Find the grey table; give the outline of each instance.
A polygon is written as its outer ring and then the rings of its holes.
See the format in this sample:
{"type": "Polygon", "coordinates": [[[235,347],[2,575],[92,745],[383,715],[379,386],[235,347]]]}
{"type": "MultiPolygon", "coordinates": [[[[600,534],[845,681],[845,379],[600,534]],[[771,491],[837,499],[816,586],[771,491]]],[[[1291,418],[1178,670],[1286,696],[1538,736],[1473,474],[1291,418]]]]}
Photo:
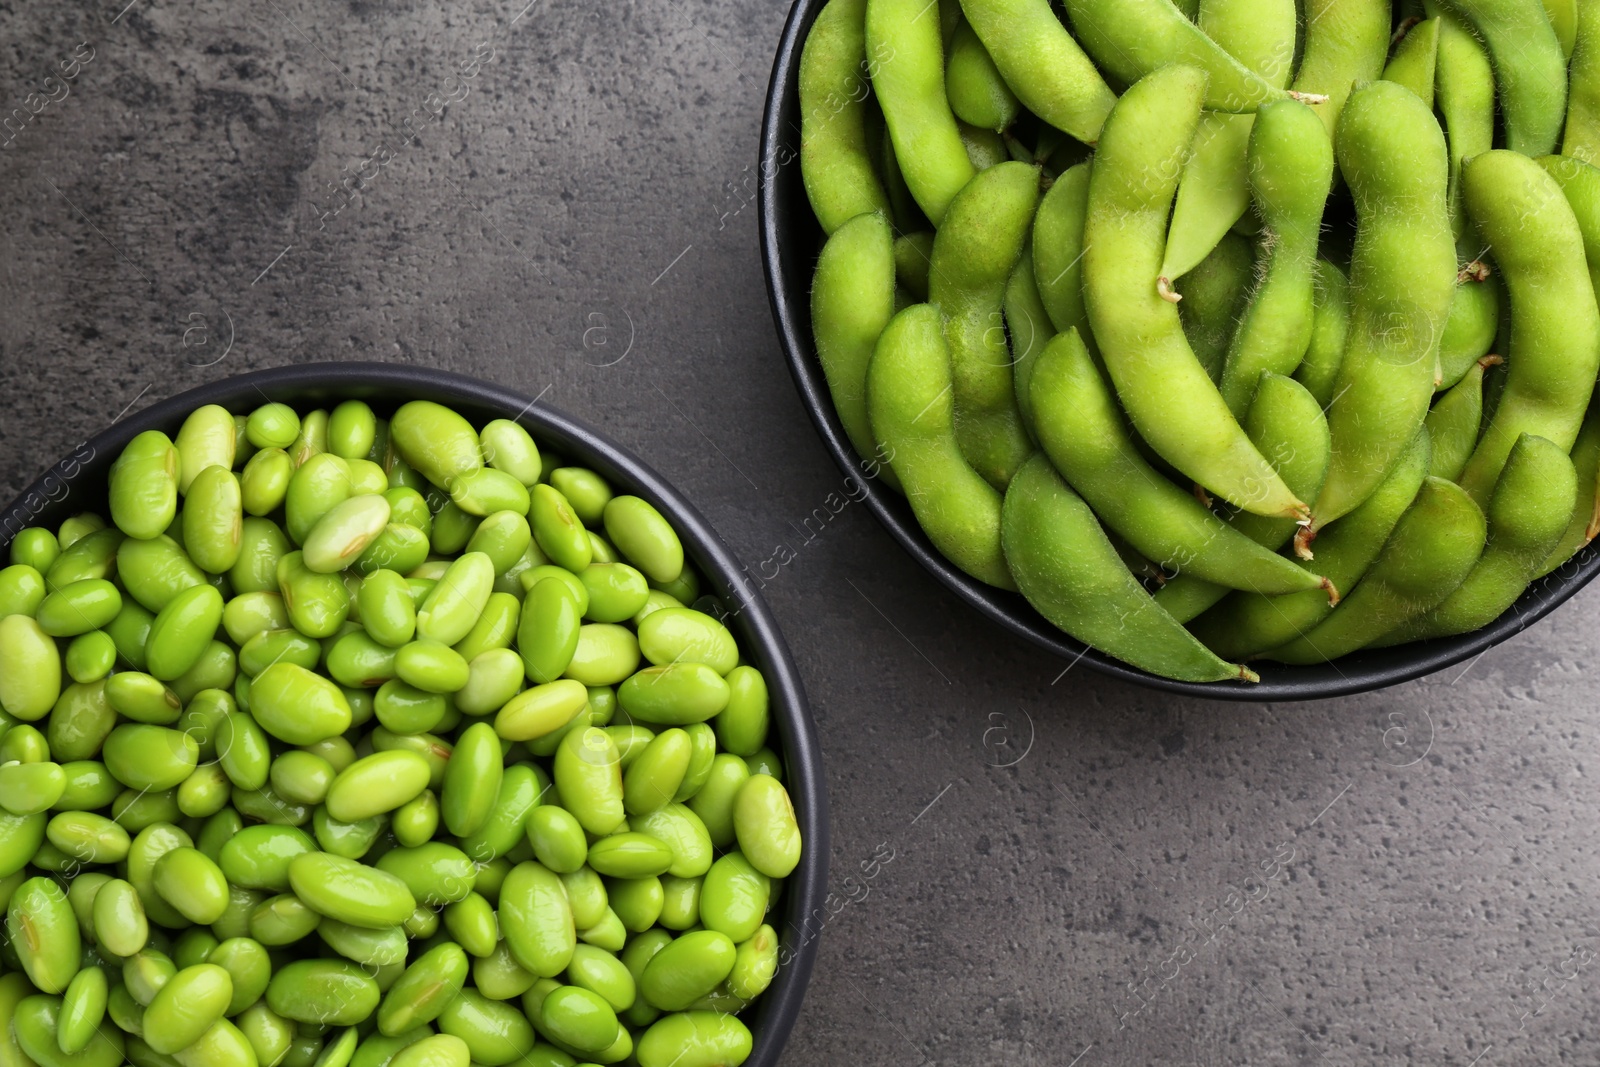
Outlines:
{"type": "Polygon", "coordinates": [[[1367,697],[1303,706],[1238,706],[1167,697],[1103,679],[1019,645],[934,584],[856,504],[814,435],[780,359],[756,254],[757,129],[781,4],[502,2],[98,1],[0,5],[0,260],[6,270],[0,326],[0,496],[8,497],[77,442],[125,412],[220,375],[294,361],[364,358],[442,366],[510,385],[607,428],[692,497],[764,582],[803,671],[821,728],[832,796],[834,909],[787,1063],[1314,1064],[1592,1064],[1600,1060],[1600,922],[1595,909],[1600,743],[1592,724],[1600,594],[1585,593],[1529,633],[1445,674],[1367,697]]]}

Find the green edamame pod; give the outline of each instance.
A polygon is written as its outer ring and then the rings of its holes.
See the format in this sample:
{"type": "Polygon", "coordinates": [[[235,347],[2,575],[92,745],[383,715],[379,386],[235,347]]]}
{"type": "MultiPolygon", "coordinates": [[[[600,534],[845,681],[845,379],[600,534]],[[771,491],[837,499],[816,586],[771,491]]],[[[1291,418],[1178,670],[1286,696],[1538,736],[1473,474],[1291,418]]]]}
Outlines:
{"type": "Polygon", "coordinates": [[[1332,139],[1335,135],[1342,112],[1354,86],[1379,77],[1387,59],[1391,30],[1391,6],[1388,0],[1306,0],[1303,9],[1304,41],[1299,68],[1293,86],[1296,91],[1326,95],[1326,102],[1313,104],[1332,139]]]}
{"type": "Polygon", "coordinates": [[[952,200],[946,220],[935,234],[930,282],[930,300],[943,314],[954,390],[956,439],[971,466],[1000,491],[1033,449],[1022,426],[1013,385],[1012,358],[1004,330],[998,328],[1006,284],[1020,257],[1038,201],[1039,170],[1025,163],[1005,162],[980,173],[952,200]]]}
{"type": "Polygon", "coordinates": [[[1168,66],[1145,77],[1120,98],[1103,133],[1091,177],[1085,237],[1084,288],[1091,326],[1119,397],[1139,433],[1165,460],[1212,492],[1253,513],[1293,517],[1306,509],[1249,441],[1184,337],[1177,307],[1162,295],[1158,277],[1167,219],[1179,171],[1198,121],[1207,76],[1192,66],[1168,66]]]}
{"type": "MultiPolygon", "coordinates": [[[[1185,274],[1206,257],[1222,237],[1241,218],[1251,203],[1247,157],[1254,117],[1213,111],[1202,116],[1194,138],[1193,150],[1180,179],[1160,275],[1173,281],[1185,274]]],[[[1235,0],[1206,0],[1199,4],[1196,21],[1200,30],[1246,67],[1280,89],[1289,81],[1296,39],[1296,12],[1293,0],[1240,3],[1235,0]]]]}
{"type": "Polygon", "coordinates": [[[1455,11],[1442,9],[1438,0],[1430,0],[1427,6],[1431,19],[1439,25],[1434,78],[1435,97],[1446,134],[1450,156],[1450,209],[1459,251],[1469,254],[1477,250],[1469,247],[1475,239],[1471,234],[1461,205],[1460,168],[1462,162],[1493,147],[1494,128],[1495,84],[1489,56],[1483,44],[1455,11]]]}
{"type": "Polygon", "coordinates": [[[1170,0],[1067,0],[1064,5],[1080,42],[1101,68],[1129,86],[1163,67],[1185,65],[1205,74],[1200,87],[1207,109],[1237,113],[1253,112],[1261,104],[1290,97],[1288,93],[1236,59],[1202,29],[1184,17],[1170,0]]]}
{"type": "Polygon", "coordinates": [[[960,8],[1010,89],[1021,102],[1046,122],[1085,143],[1094,144],[1116,97],[1083,50],[1066,30],[1048,4],[1042,0],[963,0],[960,8]]]}
{"type": "Polygon", "coordinates": [[[1486,527],[1484,514],[1463,489],[1450,482],[1431,477],[1425,480],[1414,502],[1400,520],[1371,569],[1345,601],[1322,622],[1298,639],[1263,655],[1287,663],[1325,662],[1356,650],[1433,609],[1463,583],[1484,550],[1486,527]]]}
{"type": "Polygon", "coordinates": [[[904,179],[916,201],[936,226],[941,224],[952,200],[975,174],[945,92],[943,48],[938,21],[922,17],[927,8],[916,0],[867,0],[865,19],[866,52],[877,65],[871,78],[904,179]]]}
{"type": "Polygon", "coordinates": [[[1337,131],[1336,154],[1357,206],[1357,230],[1350,275],[1352,305],[1349,336],[1328,415],[1333,451],[1328,477],[1312,508],[1312,523],[1296,536],[1296,548],[1303,556],[1319,528],[1352,511],[1377,487],[1422,426],[1433,391],[1438,348],[1456,283],[1455,254],[1446,201],[1448,163],[1443,137],[1431,112],[1408,89],[1380,80],[1355,91],[1348,100],[1337,131]]]}
{"type": "Polygon", "coordinates": [[[895,272],[893,236],[887,217],[881,212],[864,213],[836,227],[819,256],[811,293],[812,322],[817,351],[840,422],[857,454],[867,460],[880,455],[869,421],[866,399],[867,368],[875,345],[893,313],[895,272]]]}
{"type": "Polygon", "coordinates": [[[166,435],[156,430],[147,430],[135,437],[113,463],[108,476],[108,494],[111,517],[117,528],[130,537],[147,540],[160,535],[172,522],[176,514],[179,472],[179,451],[166,435]]]}
{"type": "Polygon", "coordinates": [[[1480,628],[1501,615],[1519,597],[1563,536],[1580,495],[1573,463],[1561,448],[1541,438],[1524,434],[1513,448],[1497,482],[1487,511],[1488,537],[1484,552],[1466,578],[1441,604],[1381,639],[1379,645],[1464,633],[1480,628]]]}
{"type": "Polygon", "coordinates": [[[1542,0],[1543,6],[1560,43],[1564,59],[1571,60],[1576,46],[1579,0],[1542,0]]]}
{"type": "Polygon", "coordinates": [[[1032,399],[1041,445],[1059,472],[1105,522],[1145,556],[1165,569],[1233,587],[1274,594],[1324,587],[1335,600],[1338,595],[1322,579],[1256,543],[1205,508],[1194,496],[1168,481],[1141,456],[1121,420],[1114,397],[1074,329],[1052,341],[1041,359],[1032,382],[1032,399]]]}
{"type": "Polygon", "coordinates": [[[1449,6],[1463,16],[1486,42],[1495,72],[1497,95],[1506,130],[1507,148],[1527,156],[1540,156],[1553,151],[1561,134],[1567,101],[1566,56],[1541,0],[1446,0],[1449,6]]]}
{"type": "Polygon", "coordinates": [[[1557,542],[1556,546],[1537,571],[1535,577],[1542,577],[1564,564],[1581,548],[1589,544],[1600,530],[1600,406],[1592,402],[1570,456],[1575,468],[1578,487],[1577,504],[1567,528],[1557,542]]]}
{"type": "Polygon", "coordinates": [[[1432,444],[1430,475],[1452,481],[1458,480],[1477,443],[1482,423],[1484,371],[1502,361],[1499,356],[1489,356],[1476,362],[1464,377],[1435,403],[1425,422],[1432,444]]]}
{"type": "Polygon", "coordinates": [[[1323,210],[1333,178],[1333,148],[1315,114],[1306,105],[1286,100],[1261,107],[1250,136],[1248,163],[1250,193],[1265,225],[1258,284],[1248,300],[1227,355],[1219,388],[1231,411],[1240,419],[1246,414],[1262,373],[1293,374],[1310,344],[1313,325],[1314,275],[1323,210]]]}
{"type": "Polygon", "coordinates": [[[1440,343],[1438,359],[1439,372],[1436,390],[1448,389],[1460,381],[1475,363],[1489,353],[1496,341],[1500,320],[1501,295],[1499,282],[1484,264],[1474,262],[1459,273],[1440,343]]]}
{"type": "Polygon", "coordinates": [[[892,319],[878,343],[868,371],[868,401],[874,435],[884,444],[919,522],[939,551],[970,575],[1000,588],[1013,588],[1000,548],[1000,495],[966,460],[956,440],[951,371],[938,308],[924,304],[905,309],[892,319]]]}
{"type": "Polygon", "coordinates": [[[825,233],[831,234],[856,215],[889,209],[886,194],[874,171],[866,121],[871,90],[868,74],[877,64],[868,65],[865,25],[866,0],[830,0],[814,21],[803,48],[800,67],[801,137],[800,157],[803,181],[812,207],[825,233]]]}
{"type": "Polygon", "coordinates": [[[1569,96],[1561,154],[1593,164],[1600,164],[1600,11],[1594,4],[1578,4],[1575,45],[1569,69],[1569,96]]]}
{"type": "MultiPolygon", "coordinates": [[[[1179,308],[1180,321],[1185,337],[1208,377],[1214,382],[1220,381],[1225,356],[1254,277],[1253,266],[1254,253],[1251,241],[1238,233],[1230,232],[1223,235],[1215,247],[1199,265],[1175,282],[1174,289],[1182,298],[1179,308]]],[[[1089,344],[1087,316],[1079,331],[1085,333],[1085,344],[1089,344]]]]}
{"type": "Polygon", "coordinates": [[[1434,103],[1440,27],[1441,19],[1429,18],[1408,28],[1394,50],[1393,55],[1383,71],[1382,79],[1402,85],[1410,90],[1431,108],[1434,103]]]}
{"type": "Polygon", "coordinates": [[[919,303],[927,300],[929,271],[931,266],[933,234],[925,230],[896,237],[894,243],[895,274],[898,285],[913,296],[919,303]]]}
{"type": "MultiPolygon", "coordinates": [[[[1086,161],[1075,165],[1059,175],[1041,199],[1034,219],[1032,239],[1033,266],[1039,295],[1058,334],[1074,327],[1087,331],[1088,321],[1083,301],[1082,282],[1083,239],[1091,164],[1086,161]]],[[[1024,391],[1023,382],[1018,382],[1019,399],[1024,391]]]]}
{"type": "MultiPolygon", "coordinates": [[[[1427,475],[1431,459],[1431,443],[1424,427],[1383,482],[1362,505],[1328,529],[1326,536],[1319,540],[1316,565],[1344,591],[1352,590],[1368,571],[1405,510],[1411,505],[1427,475]]],[[[1192,628],[1197,636],[1221,656],[1245,658],[1284,644],[1316,627],[1333,610],[1326,597],[1316,593],[1302,593],[1268,598],[1254,594],[1234,594],[1197,620],[1192,628]]]]}
{"type": "Polygon", "coordinates": [[[1325,410],[1332,399],[1339,368],[1344,353],[1349,327],[1349,281],[1342,269],[1325,259],[1318,258],[1313,270],[1313,316],[1310,340],[1301,364],[1294,372],[1294,378],[1303,385],[1325,410]]]}
{"type": "Polygon", "coordinates": [[[1054,624],[1080,640],[1139,667],[1169,677],[1198,681],[1257,680],[1257,676],[1246,668],[1217,659],[1153,601],[1124,566],[1087,506],[1059,477],[1042,454],[1026,464],[1008,490],[1001,522],[1006,555],[1025,597],[1054,624]]]}
{"type": "Polygon", "coordinates": [[[1027,389],[1034,363],[1055,330],[1039,293],[1035,277],[1033,242],[1030,236],[1006,285],[1003,306],[1006,326],[1010,339],[1012,355],[1012,387],[1025,431],[1031,435],[1032,420],[1027,389]]]}
{"type": "Polygon", "coordinates": [[[1006,83],[993,60],[969,23],[962,22],[949,40],[945,79],[947,95],[952,110],[959,120],[977,127],[1002,132],[1015,121],[1020,111],[1019,99],[1006,83]]]}
{"type": "MultiPolygon", "coordinates": [[[[1330,449],[1328,429],[1319,402],[1295,380],[1272,374],[1263,374],[1244,423],[1251,440],[1271,460],[1292,490],[1303,496],[1314,495],[1326,475],[1330,449]]],[[[1228,591],[1227,587],[1179,574],[1154,594],[1155,602],[1184,624],[1219,601],[1228,591]]],[[[1230,519],[1233,528],[1268,549],[1277,549],[1289,541],[1296,528],[1294,521],[1237,513],[1230,519]]]]}
{"type": "Polygon", "coordinates": [[[1546,438],[1566,452],[1575,440],[1600,367],[1600,320],[1578,221],[1560,185],[1536,163],[1515,152],[1492,151],[1466,162],[1462,176],[1465,202],[1476,229],[1492,249],[1510,300],[1511,326],[1505,386],[1483,436],[1461,476],[1461,485],[1477,503],[1486,507],[1504,462],[1517,439],[1524,433],[1546,438]]]}

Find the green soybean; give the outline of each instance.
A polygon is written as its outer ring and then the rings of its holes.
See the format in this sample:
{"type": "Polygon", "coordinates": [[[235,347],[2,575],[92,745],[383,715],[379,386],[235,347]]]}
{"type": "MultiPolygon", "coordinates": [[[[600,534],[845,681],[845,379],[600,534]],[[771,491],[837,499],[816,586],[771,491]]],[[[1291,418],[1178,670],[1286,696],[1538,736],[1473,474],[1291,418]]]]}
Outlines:
{"type": "Polygon", "coordinates": [[[134,437],[113,462],[108,477],[108,492],[111,517],[117,528],[132,538],[143,539],[155,538],[170,525],[175,517],[179,484],[179,451],[170,439],[158,430],[147,430],[134,437]]]}
{"type": "Polygon", "coordinates": [[[1569,69],[1569,93],[1561,154],[1593,164],[1600,163],[1600,13],[1590,4],[1580,4],[1577,11],[1576,40],[1569,69]]]}
{"type": "Polygon", "coordinates": [[[1493,62],[1497,95],[1505,124],[1507,148],[1526,156],[1541,156],[1554,150],[1566,115],[1566,57],[1543,4],[1529,0],[1450,0],[1450,5],[1467,20],[1486,43],[1493,62]]]}
{"type": "Polygon", "coordinates": [[[887,198],[874,170],[867,132],[868,99],[872,92],[868,76],[876,64],[863,69],[868,60],[865,32],[866,0],[830,0],[817,15],[802,50],[799,70],[801,111],[800,159],[803,182],[811,205],[825,232],[832,234],[851,218],[866,212],[888,210],[887,198]]]}
{"type": "Polygon", "coordinates": [[[1331,139],[1335,135],[1344,107],[1354,87],[1380,77],[1388,54],[1392,24],[1391,4],[1386,0],[1306,0],[1303,9],[1304,42],[1293,89],[1327,97],[1323,102],[1308,101],[1320,115],[1331,139]]]}

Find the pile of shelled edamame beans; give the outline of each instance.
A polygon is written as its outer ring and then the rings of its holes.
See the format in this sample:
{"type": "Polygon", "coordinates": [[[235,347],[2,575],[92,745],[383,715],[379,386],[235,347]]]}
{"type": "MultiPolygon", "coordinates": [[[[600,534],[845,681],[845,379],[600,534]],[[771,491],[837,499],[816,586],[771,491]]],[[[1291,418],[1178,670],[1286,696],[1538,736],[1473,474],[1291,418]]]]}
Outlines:
{"type": "Polygon", "coordinates": [[[769,735],[768,687],[721,621],[695,608],[699,583],[674,529],[650,503],[540,449],[519,423],[498,418],[480,429],[443,405],[414,400],[381,421],[364,401],[304,414],[274,402],[238,418],[216,405],[194,410],[173,440],[155,429],[135,436],[109,470],[109,524],[91,512],[16,536],[0,581],[0,1041],[3,1067],[450,1067],[635,1062],[644,1067],[738,1065],[753,1047],[739,1012],[769,986],[780,958],[769,913],[801,855],[801,837],[769,735]]]}
{"type": "Polygon", "coordinates": [[[1596,535],[1600,413],[1590,405],[1600,348],[1600,4],[1568,0],[1062,0],[841,0],[828,0],[808,32],[799,69],[802,178],[825,239],[810,299],[815,345],[841,424],[859,455],[884,464],[934,546],[972,578],[1022,594],[1050,623],[1087,644],[1158,675],[1189,681],[1258,680],[1244,660],[1319,663],[1362,649],[1465,633],[1489,624],[1596,535]]]}

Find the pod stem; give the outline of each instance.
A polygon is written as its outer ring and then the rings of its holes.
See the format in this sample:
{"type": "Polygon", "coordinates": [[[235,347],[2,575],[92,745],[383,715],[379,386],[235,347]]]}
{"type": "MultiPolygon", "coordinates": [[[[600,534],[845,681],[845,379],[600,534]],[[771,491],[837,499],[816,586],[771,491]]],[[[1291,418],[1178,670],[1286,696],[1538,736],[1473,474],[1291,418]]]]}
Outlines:
{"type": "Polygon", "coordinates": [[[1310,547],[1317,535],[1318,529],[1309,520],[1302,523],[1296,532],[1293,541],[1295,553],[1300,559],[1309,561],[1315,557],[1310,547]]]}
{"type": "Polygon", "coordinates": [[[1502,356],[1492,353],[1480,358],[1477,362],[1478,366],[1486,371],[1491,367],[1502,364],[1505,362],[1502,356]]]}
{"type": "Polygon", "coordinates": [[[1327,103],[1329,99],[1328,94],[1306,92],[1291,90],[1287,94],[1290,98],[1309,105],[1318,105],[1327,103]]]}
{"type": "Polygon", "coordinates": [[[1258,673],[1243,665],[1236,665],[1238,670],[1238,680],[1250,683],[1260,683],[1260,677],[1258,673]]]}
{"type": "Polygon", "coordinates": [[[1177,304],[1183,300],[1182,295],[1176,292],[1170,279],[1164,275],[1157,278],[1157,292],[1162,299],[1170,303],[1177,304]]]}
{"type": "Polygon", "coordinates": [[[1208,510],[1212,509],[1214,504],[1213,499],[1203,486],[1198,483],[1194,483],[1192,489],[1193,494],[1199,503],[1208,510]]]}
{"type": "Polygon", "coordinates": [[[1390,43],[1391,48],[1400,43],[1407,35],[1412,28],[1423,21],[1423,17],[1414,15],[1403,19],[1392,35],[1390,43]]]}
{"type": "Polygon", "coordinates": [[[1485,282],[1492,273],[1492,268],[1482,260],[1474,259],[1464,264],[1458,271],[1457,284],[1463,284],[1467,282],[1485,282]]]}
{"type": "Polygon", "coordinates": [[[1342,598],[1338,590],[1329,578],[1323,577],[1321,580],[1321,587],[1326,591],[1328,598],[1330,607],[1336,607],[1340,602],[1342,598]]]}

